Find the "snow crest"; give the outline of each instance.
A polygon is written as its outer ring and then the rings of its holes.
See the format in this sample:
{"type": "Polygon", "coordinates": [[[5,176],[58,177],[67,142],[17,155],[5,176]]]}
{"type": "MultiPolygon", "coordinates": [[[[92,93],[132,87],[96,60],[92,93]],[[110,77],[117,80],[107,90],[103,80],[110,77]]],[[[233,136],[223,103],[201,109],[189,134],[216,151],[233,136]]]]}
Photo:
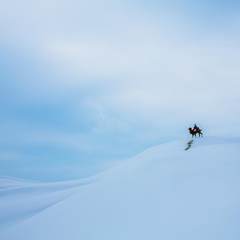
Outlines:
{"type": "Polygon", "coordinates": [[[94,178],[88,180],[57,183],[35,183],[4,178],[0,182],[0,222],[3,226],[0,230],[0,239],[7,240],[23,239],[28,240],[76,239],[93,240],[97,239],[106,240],[160,239],[171,240],[175,239],[194,240],[202,239],[235,240],[240,238],[239,224],[240,220],[240,191],[239,187],[240,179],[240,139],[218,138],[209,138],[195,139],[191,149],[184,151],[186,141],[175,141],[153,147],[107,171],[94,178]]]}

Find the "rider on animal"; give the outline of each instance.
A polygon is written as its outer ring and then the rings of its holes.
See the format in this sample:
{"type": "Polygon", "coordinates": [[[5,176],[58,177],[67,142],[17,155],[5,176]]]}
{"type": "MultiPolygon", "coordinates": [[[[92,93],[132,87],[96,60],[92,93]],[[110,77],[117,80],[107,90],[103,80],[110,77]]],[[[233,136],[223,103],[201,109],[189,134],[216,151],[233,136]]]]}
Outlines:
{"type": "Polygon", "coordinates": [[[196,137],[197,133],[199,137],[203,135],[202,133],[202,129],[201,129],[195,124],[193,128],[190,128],[188,129],[190,134],[193,136],[191,137],[196,137]]]}

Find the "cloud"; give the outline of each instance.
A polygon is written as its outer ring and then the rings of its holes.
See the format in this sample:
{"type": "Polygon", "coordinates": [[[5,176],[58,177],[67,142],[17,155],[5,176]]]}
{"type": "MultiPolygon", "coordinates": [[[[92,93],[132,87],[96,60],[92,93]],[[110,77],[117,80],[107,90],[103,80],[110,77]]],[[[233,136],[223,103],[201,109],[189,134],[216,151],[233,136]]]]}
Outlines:
{"type": "MultiPolygon", "coordinates": [[[[11,18],[7,18],[10,23],[10,28],[21,40],[20,45],[30,44],[31,48],[31,54],[38,59],[37,63],[44,66],[45,71],[53,71],[55,76],[48,77],[42,76],[40,81],[33,81],[31,77],[25,88],[30,88],[26,95],[31,95],[30,91],[37,84],[39,90],[37,94],[42,91],[44,99],[51,99],[56,93],[71,99],[72,89],[78,90],[82,93],[71,100],[77,111],[78,103],[84,102],[93,112],[101,108],[107,113],[116,112],[128,119],[135,118],[157,124],[160,117],[162,121],[168,121],[175,115],[176,120],[193,119],[217,119],[221,121],[222,117],[228,115],[232,119],[236,117],[236,109],[233,113],[230,107],[237,109],[239,82],[240,75],[238,66],[239,58],[238,44],[232,40],[237,36],[234,32],[228,31],[229,35],[222,38],[221,32],[227,32],[227,26],[218,26],[217,31],[210,34],[208,30],[201,34],[199,25],[187,25],[180,11],[176,9],[172,13],[159,8],[158,16],[153,15],[141,6],[122,4],[114,4],[111,0],[100,4],[94,0],[90,3],[72,1],[67,3],[61,0],[58,4],[54,1],[33,4],[28,1],[24,1],[19,8],[13,7],[12,12],[17,14],[19,27],[17,28],[15,19],[11,22],[11,18]]],[[[5,4],[5,11],[9,10],[9,5],[5,4]]]]}
{"type": "Polygon", "coordinates": [[[153,4],[156,10],[152,11],[147,2],[143,4],[111,1],[35,1],[24,0],[20,2],[10,1],[3,3],[0,12],[1,43],[13,54],[9,58],[9,71],[14,73],[4,78],[7,85],[16,86],[12,92],[1,83],[2,89],[7,89],[4,95],[10,112],[24,112],[25,107],[29,110],[22,114],[6,114],[5,120],[18,130],[23,122],[28,126],[25,131],[29,133],[42,131],[42,133],[32,137],[21,132],[26,145],[33,139],[51,145],[65,146],[75,150],[79,148],[87,151],[93,147],[100,146],[99,153],[110,146],[113,152],[119,148],[119,152],[137,145],[149,144],[162,137],[180,135],[179,131],[193,122],[198,121],[215,134],[236,132],[240,133],[239,120],[240,112],[238,105],[240,96],[239,43],[239,35],[236,30],[239,26],[239,17],[229,15],[224,26],[223,21],[212,23],[209,15],[205,21],[193,12],[186,17],[183,10],[185,4],[178,9],[166,4],[153,4]],[[63,119],[58,126],[54,118],[63,119]],[[52,134],[51,127],[57,132],[52,134]],[[33,109],[40,109],[38,114],[33,109]],[[74,126],[75,133],[69,126],[74,126]],[[85,131],[83,138],[80,131],[85,131]],[[78,126],[86,126],[84,130],[78,126]],[[129,146],[123,144],[124,140],[129,146]]]}
{"type": "MultiPolygon", "coordinates": [[[[215,118],[221,121],[221,117],[231,114],[235,115],[236,111],[232,112],[230,105],[234,108],[237,107],[238,91],[240,84],[238,80],[240,76],[240,72],[237,65],[239,57],[239,51],[237,46],[223,46],[227,42],[217,39],[213,45],[212,42],[207,43],[202,40],[197,41],[189,35],[187,44],[176,41],[182,37],[176,36],[176,40],[168,39],[161,40],[163,37],[157,34],[147,38],[142,38],[137,34],[133,36],[131,35],[128,40],[124,39],[102,40],[82,42],[67,42],[67,41],[50,44],[48,48],[48,57],[52,64],[75,77],[60,84],[73,84],[73,86],[79,86],[87,84],[91,85],[92,87],[101,85],[108,89],[107,95],[98,96],[95,100],[99,104],[124,112],[133,113],[144,118],[147,114],[151,118],[156,117],[156,121],[165,114],[171,113],[169,117],[174,115],[181,119],[188,117],[193,118],[215,118]]],[[[147,36],[147,31],[142,30],[141,36],[147,36]]]]}

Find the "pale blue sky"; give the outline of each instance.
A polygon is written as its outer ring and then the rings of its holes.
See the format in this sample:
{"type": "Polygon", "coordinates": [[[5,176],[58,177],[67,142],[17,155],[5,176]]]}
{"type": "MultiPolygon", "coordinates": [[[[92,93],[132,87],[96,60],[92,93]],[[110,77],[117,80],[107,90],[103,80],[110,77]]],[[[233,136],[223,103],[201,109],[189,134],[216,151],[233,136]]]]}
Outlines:
{"type": "Polygon", "coordinates": [[[1,140],[0,145],[0,175],[6,175],[47,180],[51,179],[74,178],[88,175],[104,167],[112,161],[126,158],[139,152],[150,146],[173,139],[185,137],[187,125],[197,122],[202,125],[209,135],[240,136],[239,108],[240,92],[239,44],[240,10],[238,1],[171,1],[167,3],[159,1],[85,1],[67,0],[19,1],[13,0],[1,3],[0,16],[0,64],[0,100],[1,104],[0,119],[1,140]]]}

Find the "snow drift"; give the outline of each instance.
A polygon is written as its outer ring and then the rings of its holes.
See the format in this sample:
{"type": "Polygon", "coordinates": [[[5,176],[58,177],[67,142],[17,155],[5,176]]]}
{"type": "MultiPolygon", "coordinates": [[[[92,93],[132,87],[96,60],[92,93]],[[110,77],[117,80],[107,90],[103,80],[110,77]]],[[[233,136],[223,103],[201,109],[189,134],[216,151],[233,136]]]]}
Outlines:
{"type": "Polygon", "coordinates": [[[136,156],[101,174],[96,178],[80,181],[45,184],[4,180],[0,189],[0,221],[1,225],[0,240],[50,240],[54,239],[63,240],[96,240],[108,240],[159,239],[170,240],[183,239],[236,240],[240,238],[239,224],[240,220],[240,190],[239,186],[240,180],[240,139],[203,138],[195,140],[191,150],[184,151],[185,142],[179,141],[167,143],[151,148],[136,156]]]}

